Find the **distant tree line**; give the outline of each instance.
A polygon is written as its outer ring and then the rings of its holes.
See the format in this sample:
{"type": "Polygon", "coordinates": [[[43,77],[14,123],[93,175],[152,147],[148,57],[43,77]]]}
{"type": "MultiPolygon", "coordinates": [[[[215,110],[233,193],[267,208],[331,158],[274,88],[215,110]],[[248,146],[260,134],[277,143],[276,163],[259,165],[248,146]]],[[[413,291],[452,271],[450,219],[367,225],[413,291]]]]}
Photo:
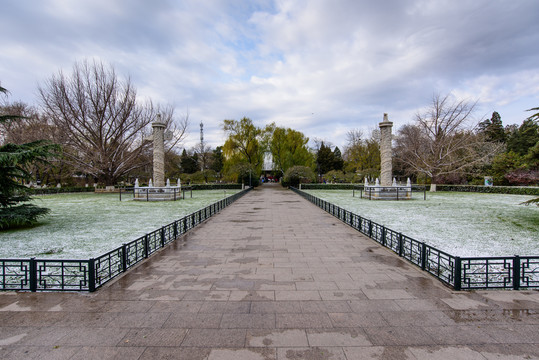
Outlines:
{"type": "MultiPolygon", "coordinates": [[[[248,118],[223,120],[222,128],[227,137],[224,144],[213,149],[202,142],[190,149],[181,146],[189,124],[189,114],[178,117],[170,105],[154,104],[151,100],[141,101],[129,79],[119,79],[113,67],[94,61],[83,61],[75,64],[69,75],[59,70],[38,88],[40,103],[37,107],[18,102],[6,102],[6,89],[0,88],[4,95],[0,110],[0,212],[0,226],[7,213],[29,198],[23,188],[30,183],[53,186],[59,184],[71,186],[98,183],[105,185],[132,183],[136,177],[143,183],[152,177],[151,122],[160,114],[172,136],[166,140],[165,176],[172,179],[181,178],[183,183],[203,183],[223,181],[257,185],[260,180],[272,179],[287,185],[297,185],[301,182],[353,182],[374,181],[380,173],[380,134],[375,128],[367,137],[358,129],[348,131],[346,145],[343,150],[322,139],[313,139],[314,147],[309,147],[309,138],[297,130],[271,124],[259,128],[248,118]],[[264,160],[272,159],[272,168],[264,168],[264,160]]],[[[490,119],[474,122],[475,103],[456,99],[450,94],[445,96],[435,95],[430,105],[417,112],[414,120],[396,131],[393,140],[393,167],[395,177],[402,179],[409,177],[416,183],[482,184],[484,176],[492,176],[497,185],[537,185],[539,181],[539,108],[528,109],[533,113],[519,125],[503,126],[500,114],[495,111],[490,119]]],[[[30,206],[18,207],[30,222],[44,212],[30,206]]],[[[21,218],[12,222],[24,225],[25,219],[21,218]]]]}
{"type": "MultiPolygon", "coordinates": [[[[456,99],[451,93],[444,96],[436,94],[429,105],[417,112],[414,120],[395,131],[393,141],[393,175],[403,181],[408,177],[418,183],[483,184],[485,176],[492,176],[496,185],[527,185],[538,184],[538,150],[539,144],[538,113],[528,117],[520,126],[514,125],[503,127],[500,115],[495,111],[490,119],[478,121],[474,118],[476,102],[456,99]]],[[[266,176],[268,171],[261,171],[265,155],[271,154],[273,161],[272,177],[285,179],[285,184],[296,184],[300,182],[362,182],[366,179],[373,182],[380,174],[380,134],[378,129],[373,130],[365,137],[362,131],[355,129],[348,132],[346,145],[342,153],[339,148],[322,139],[313,139],[314,147],[309,147],[309,138],[297,130],[279,127],[273,123],[262,128],[255,126],[251,119],[245,117],[240,120],[223,120],[223,128],[228,138],[223,146],[223,175],[227,180],[247,183],[249,178],[252,183],[254,177],[266,176]]]]}

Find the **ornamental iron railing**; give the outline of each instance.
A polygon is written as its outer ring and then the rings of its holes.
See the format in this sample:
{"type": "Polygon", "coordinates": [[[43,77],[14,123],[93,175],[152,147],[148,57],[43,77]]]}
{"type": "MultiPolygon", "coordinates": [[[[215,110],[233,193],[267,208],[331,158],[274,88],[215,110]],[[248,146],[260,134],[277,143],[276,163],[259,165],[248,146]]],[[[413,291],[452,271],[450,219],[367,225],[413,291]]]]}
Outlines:
{"type": "Polygon", "coordinates": [[[345,223],[384,246],[392,250],[400,256],[436,277],[441,281],[457,290],[490,289],[511,289],[515,290],[539,288],[539,256],[487,257],[460,257],[452,255],[381,225],[319,198],[295,188],[290,188],[295,192],[345,223]]]}
{"type": "Polygon", "coordinates": [[[244,195],[252,188],[250,188],[225,198],[134,240],[121,246],[98,257],[85,260],[43,259],[0,259],[0,290],[37,291],[93,291],[131,268],[175,240],[180,236],[222,210],[244,195]]]}

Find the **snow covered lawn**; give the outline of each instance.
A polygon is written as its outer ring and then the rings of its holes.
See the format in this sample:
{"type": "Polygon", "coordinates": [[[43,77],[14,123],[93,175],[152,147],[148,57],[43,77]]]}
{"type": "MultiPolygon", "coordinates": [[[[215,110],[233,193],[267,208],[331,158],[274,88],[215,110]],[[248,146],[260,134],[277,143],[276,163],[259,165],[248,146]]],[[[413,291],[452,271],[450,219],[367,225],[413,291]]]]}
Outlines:
{"type": "Polygon", "coordinates": [[[414,199],[409,201],[374,201],[352,196],[352,190],[307,190],[307,192],[359,215],[456,256],[468,257],[481,256],[510,256],[517,255],[539,256],[539,207],[519,205],[525,201],[534,197],[532,196],[449,192],[427,193],[427,200],[423,201],[423,193],[414,193],[414,199]]]}
{"type": "MultiPolygon", "coordinates": [[[[40,224],[34,228],[0,231],[0,258],[28,258],[32,257],[45,258],[86,259],[98,256],[117,247],[200,209],[223,198],[225,194],[223,190],[205,190],[203,191],[193,191],[193,199],[187,191],[185,200],[165,202],[141,202],[132,200],[132,196],[122,195],[124,200],[120,202],[118,194],[96,194],[90,193],[49,195],[35,197],[34,201],[37,205],[51,209],[50,214],[43,218],[40,224]]],[[[226,190],[227,197],[240,191],[238,190],[226,190]]]]}

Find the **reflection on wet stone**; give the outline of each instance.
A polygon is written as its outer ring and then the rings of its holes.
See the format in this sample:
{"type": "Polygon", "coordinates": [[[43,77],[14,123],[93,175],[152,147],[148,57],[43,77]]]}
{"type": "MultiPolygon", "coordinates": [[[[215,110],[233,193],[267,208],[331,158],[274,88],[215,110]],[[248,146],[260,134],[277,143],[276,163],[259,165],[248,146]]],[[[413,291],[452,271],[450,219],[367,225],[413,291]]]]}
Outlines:
{"type": "Polygon", "coordinates": [[[345,360],[367,358],[391,359],[422,358],[507,358],[513,354],[519,358],[539,358],[539,292],[454,291],[341,222],[287,190],[266,183],[186,235],[188,241],[182,246],[169,246],[125,275],[92,294],[0,293],[0,359],[63,357],[57,351],[67,350],[64,358],[120,358],[250,359],[341,359],[345,360]]]}

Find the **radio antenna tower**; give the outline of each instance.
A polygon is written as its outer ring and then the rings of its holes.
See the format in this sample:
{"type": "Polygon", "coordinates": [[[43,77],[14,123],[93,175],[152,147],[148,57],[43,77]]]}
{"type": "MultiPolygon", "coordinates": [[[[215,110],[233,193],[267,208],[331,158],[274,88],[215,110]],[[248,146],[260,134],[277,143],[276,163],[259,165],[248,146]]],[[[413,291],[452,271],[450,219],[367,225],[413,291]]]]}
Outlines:
{"type": "Polygon", "coordinates": [[[200,159],[201,171],[204,171],[205,165],[204,143],[203,128],[203,123],[201,120],[200,127],[200,159]]]}

